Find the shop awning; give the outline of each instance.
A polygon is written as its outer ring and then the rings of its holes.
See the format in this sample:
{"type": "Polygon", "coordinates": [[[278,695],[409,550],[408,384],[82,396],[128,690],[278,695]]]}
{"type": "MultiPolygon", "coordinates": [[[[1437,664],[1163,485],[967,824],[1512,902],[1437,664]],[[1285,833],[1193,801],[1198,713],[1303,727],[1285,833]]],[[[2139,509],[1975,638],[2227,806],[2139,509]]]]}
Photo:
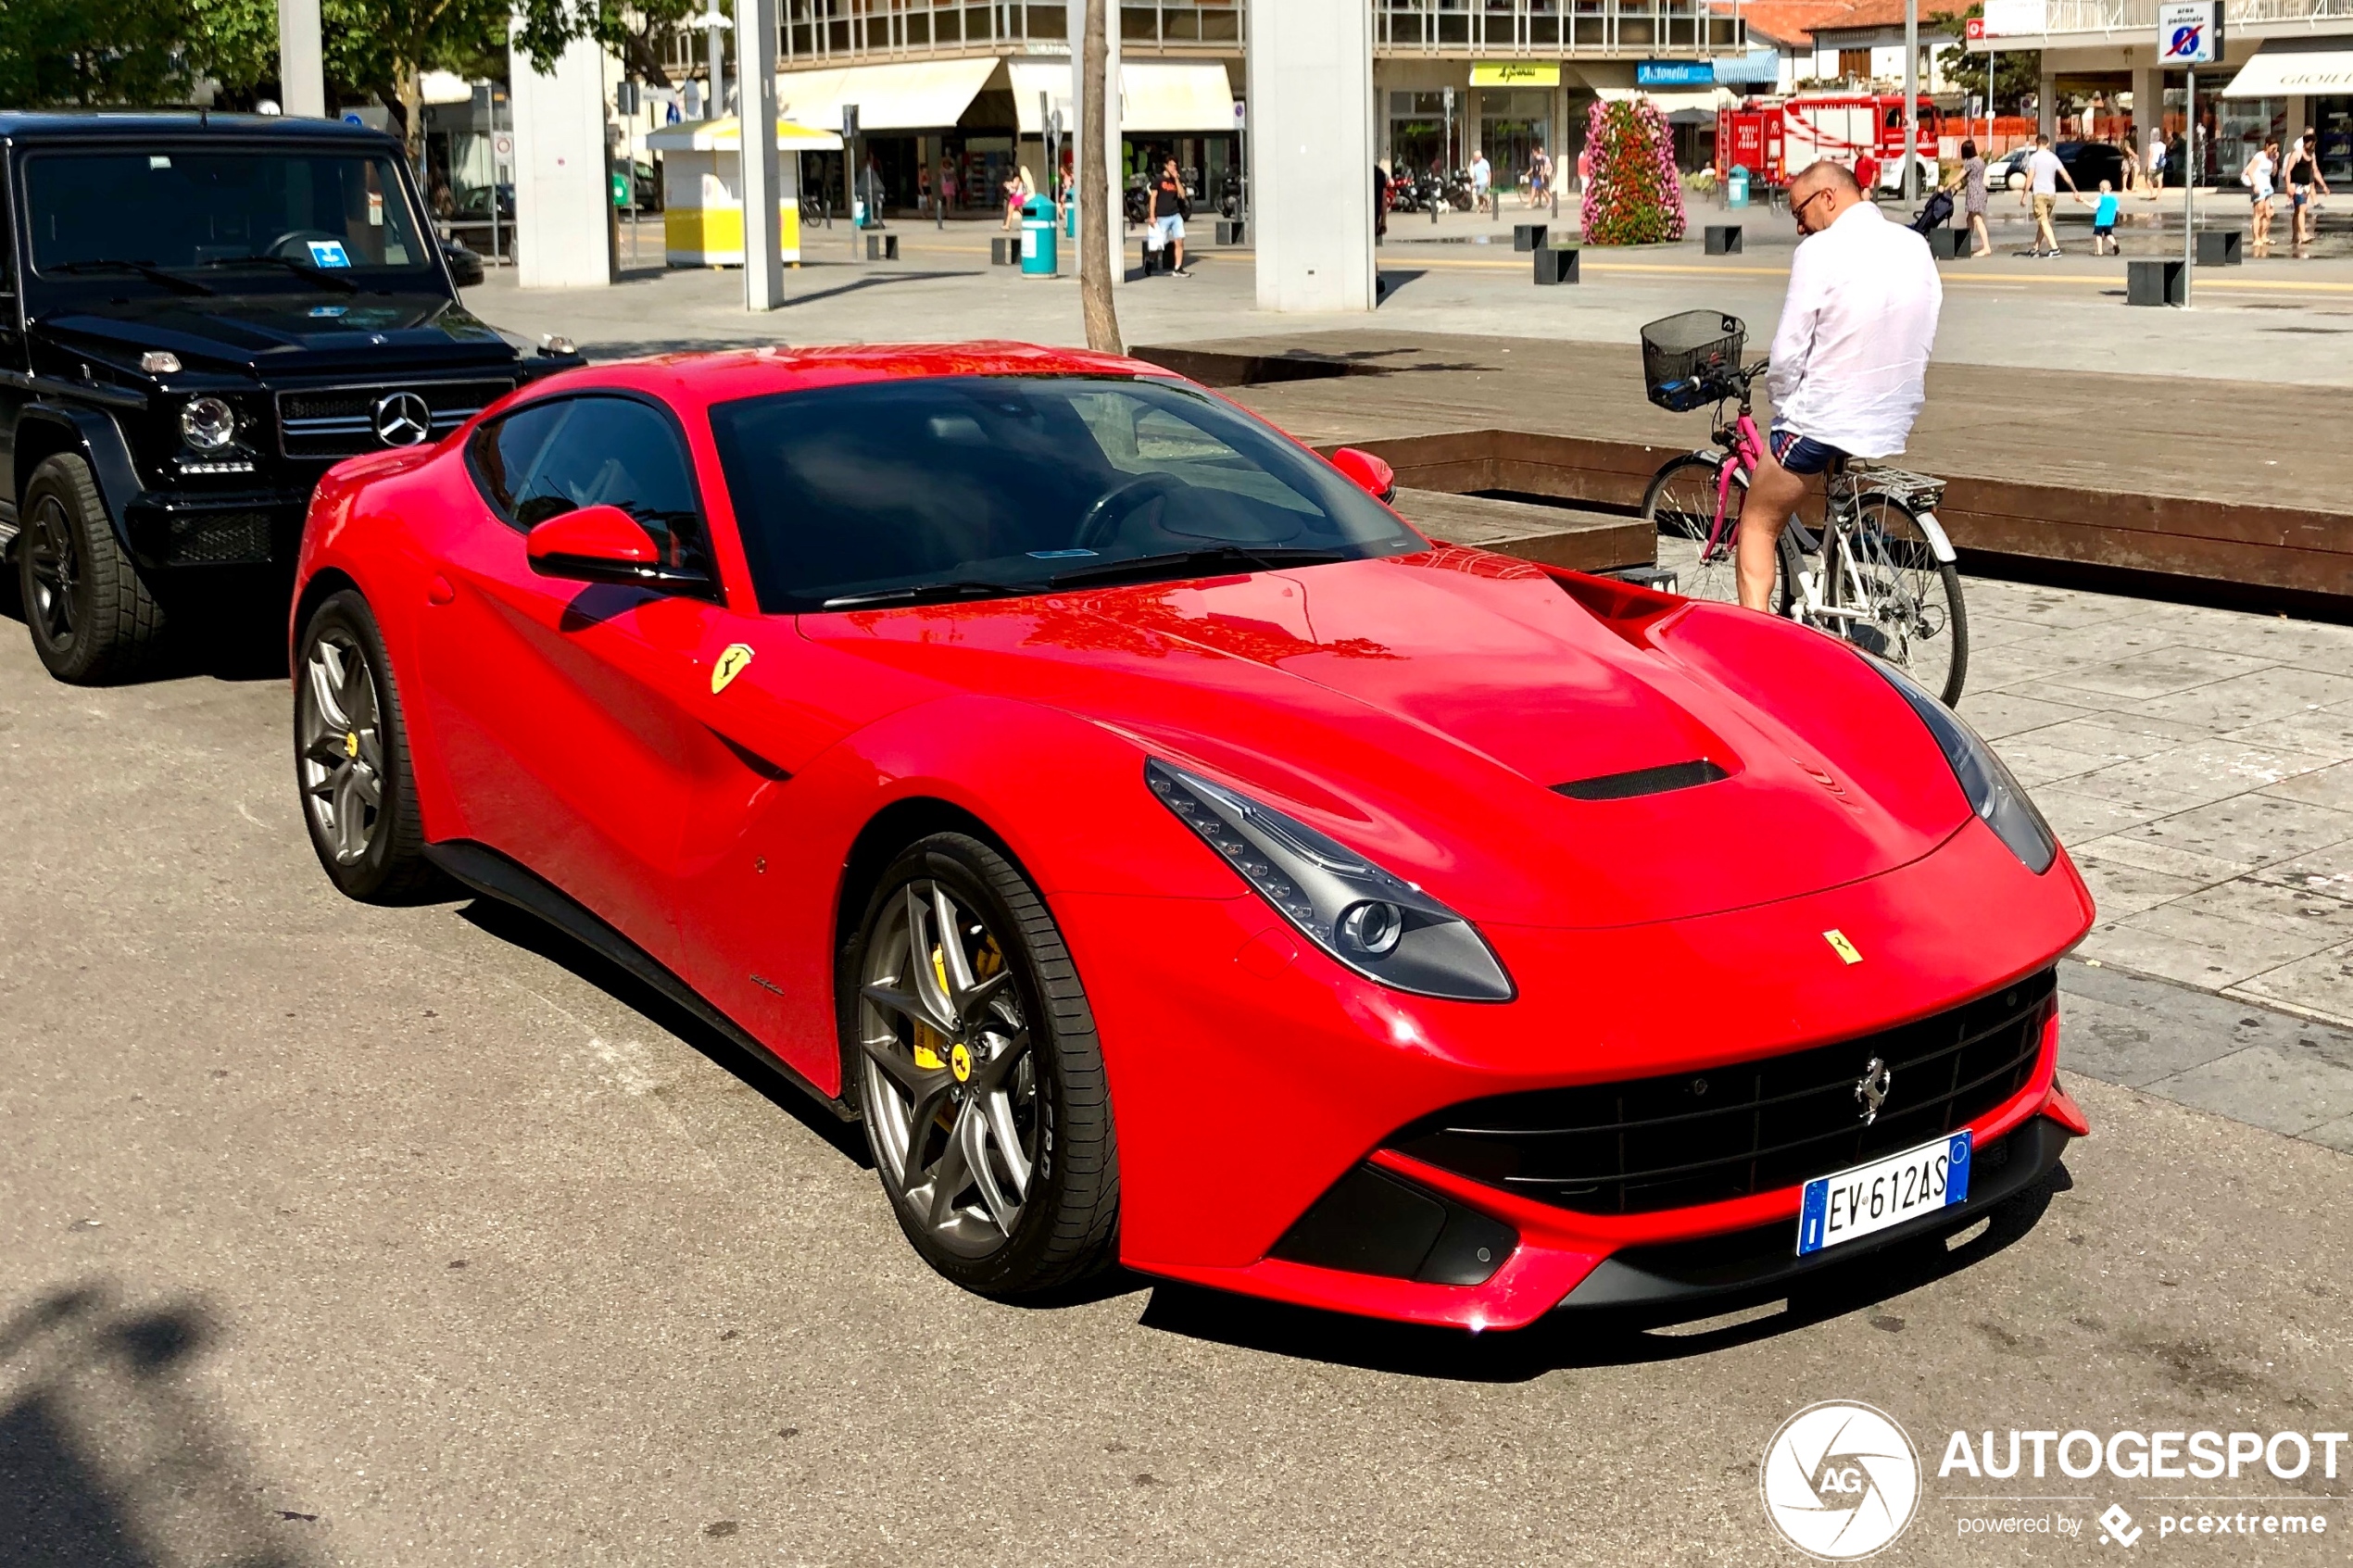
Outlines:
{"type": "MultiPolygon", "coordinates": [[[[648,149],[666,151],[741,151],[741,132],[738,118],[731,116],[708,120],[682,122],[663,127],[646,135],[644,142],[648,149]]],[[[778,150],[795,152],[836,151],[841,148],[841,139],[837,132],[819,131],[780,119],[775,127],[778,150]]]]}
{"type": "Polygon", "coordinates": [[[2225,98],[2259,98],[2300,95],[2329,95],[2353,93],[2353,51],[2265,51],[2252,56],[2222,92],[2225,98]]]}
{"type": "Polygon", "coordinates": [[[1000,64],[995,57],[933,60],[779,73],[777,80],[781,118],[807,127],[838,132],[843,105],[858,106],[862,132],[905,132],[954,128],[1000,64]]]}
{"type": "Polygon", "coordinates": [[[1220,64],[1122,63],[1122,133],[1202,133],[1232,132],[1236,128],[1233,94],[1227,69],[1220,64]]]}
{"type": "MultiPolygon", "coordinates": [[[[1226,69],[1219,64],[1121,63],[1122,128],[1124,134],[1231,132],[1236,129],[1233,94],[1226,69]]],[[[1061,111],[1066,132],[1077,123],[1072,109],[1072,69],[1066,60],[1013,60],[1007,62],[1020,133],[1026,136],[1041,135],[1040,94],[1044,94],[1051,109],[1061,111]]]]}

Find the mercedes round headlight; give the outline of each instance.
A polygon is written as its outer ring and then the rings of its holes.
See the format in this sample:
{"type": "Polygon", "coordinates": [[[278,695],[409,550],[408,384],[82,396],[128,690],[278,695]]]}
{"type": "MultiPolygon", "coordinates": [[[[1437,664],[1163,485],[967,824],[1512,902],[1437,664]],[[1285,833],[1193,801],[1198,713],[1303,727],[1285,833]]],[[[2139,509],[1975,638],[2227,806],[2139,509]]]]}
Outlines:
{"type": "Polygon", "coordinates": [[[2057,839],[2023,788],[1982,737],[1965,721],[1899,669],[1867,652],[1861,656],[1905,697],[1935,738],[1972,809],[2030,871],[2041,875],[2055,862],[2057,839]]]}
{"type": "Polygon", "coordinates": [[[232,408],[222,399],[213,396],[199,396],[189,401],[181,410],[180,422],[184,440],[190,445],[202,450],[217,450],[229,445],[235,433],[235,416],[232,408]]]}
{"type": "Polygon", "coordinates": [[[1479,1002],[1510,1000],[1516,990],[1498,959],[1471,923],[1435,898],[1305,824],[1189,771],[1152,759],[1146,765],[1146,780],[1155,795],[1309,940],[1349,969],[1401,992],[1479,1002]]]}

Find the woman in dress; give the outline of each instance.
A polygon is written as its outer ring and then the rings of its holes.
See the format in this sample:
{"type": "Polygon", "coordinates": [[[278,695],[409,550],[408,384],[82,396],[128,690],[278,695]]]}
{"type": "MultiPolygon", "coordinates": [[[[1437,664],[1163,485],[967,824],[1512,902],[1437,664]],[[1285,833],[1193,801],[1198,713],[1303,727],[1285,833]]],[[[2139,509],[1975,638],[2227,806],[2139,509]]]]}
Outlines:
{"type": "Polygon", "coordinates": [[[1961,147],[1962,161],[1960,178],[1963,190],[1963,207],[1972,242],[1971,257],[1982,257],[1993,253],[1986,221],[1987,201],[1986,165],[1972,139],[1965,139],[1961,147]]]}

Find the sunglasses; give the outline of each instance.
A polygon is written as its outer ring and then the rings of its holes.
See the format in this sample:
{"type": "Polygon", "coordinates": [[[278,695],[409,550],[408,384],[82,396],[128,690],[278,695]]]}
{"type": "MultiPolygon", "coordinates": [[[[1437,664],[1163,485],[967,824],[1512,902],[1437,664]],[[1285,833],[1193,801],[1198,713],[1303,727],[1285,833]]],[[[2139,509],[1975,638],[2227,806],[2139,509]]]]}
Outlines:
{"type": "Polygon", "coordinates": [[[1831,194],[1831,189],[1826,187],[1814,193],[1793,206],[1792,216],[1803,232],[1806,227],[1805,213],[1814,203],[1831,194]]]}

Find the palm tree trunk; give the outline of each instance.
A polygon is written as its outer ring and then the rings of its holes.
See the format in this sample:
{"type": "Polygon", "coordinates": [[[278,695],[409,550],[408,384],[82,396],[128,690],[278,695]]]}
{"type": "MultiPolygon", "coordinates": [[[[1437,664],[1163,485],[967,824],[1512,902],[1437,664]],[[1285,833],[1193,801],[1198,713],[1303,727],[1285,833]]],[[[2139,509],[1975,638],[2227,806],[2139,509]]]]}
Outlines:
{"type": "Polygon", "coordinates": [[[1082,44],[1080,136],[1076,186],[1080,207],[1080,290],[1088,346],[1094,351],[1114,354],[1124,352],[1114,301],[1112,265],[1112,194],[1107,170],[1105,135],[1108,49],[1105,16],[1110,0],[1088,0],[1082,44]]]}

